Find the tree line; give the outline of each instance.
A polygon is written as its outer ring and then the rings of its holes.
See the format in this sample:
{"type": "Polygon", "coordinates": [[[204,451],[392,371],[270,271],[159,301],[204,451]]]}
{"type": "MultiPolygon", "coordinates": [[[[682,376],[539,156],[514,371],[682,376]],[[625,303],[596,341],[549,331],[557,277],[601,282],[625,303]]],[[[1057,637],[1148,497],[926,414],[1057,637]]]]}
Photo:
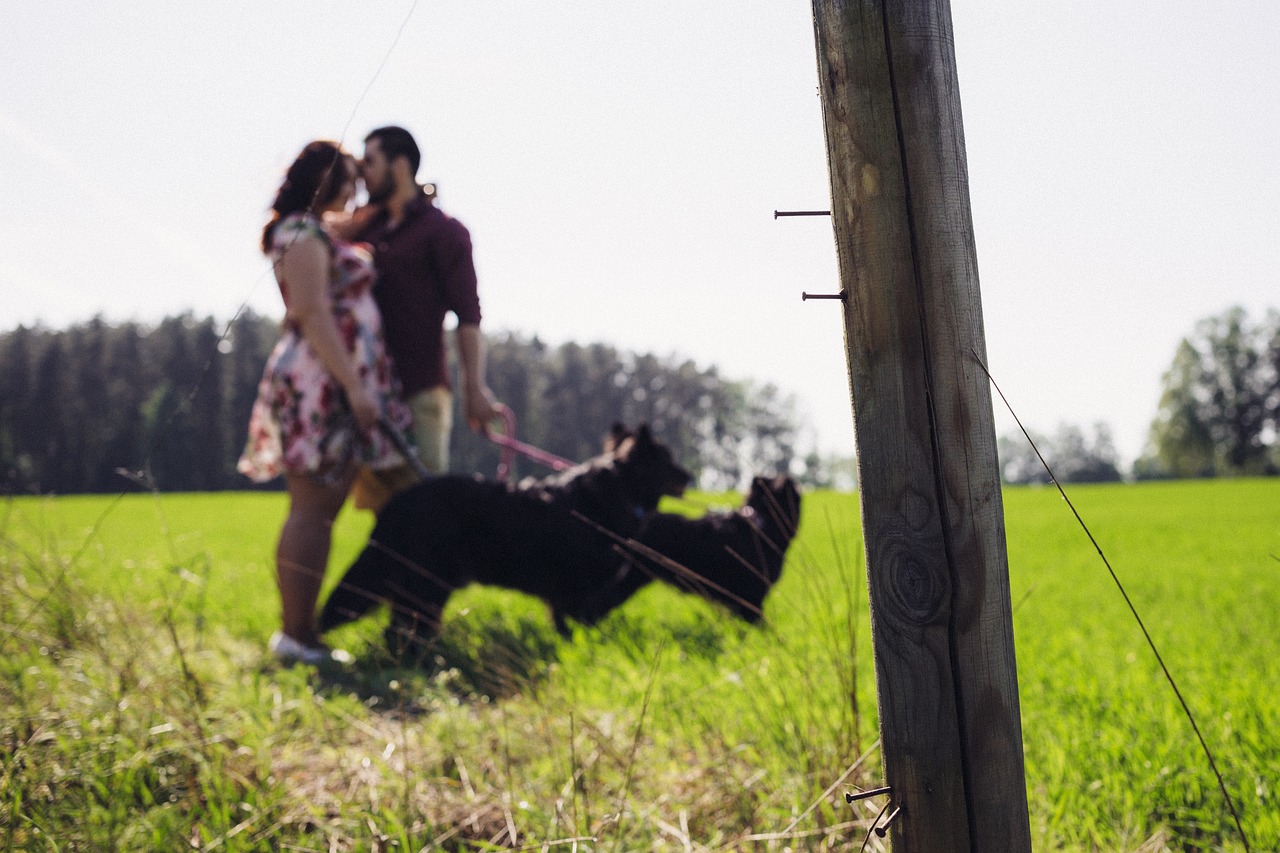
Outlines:
{"type": "MultiPolygon", "coordinates": [[[[167,491],[205,491],[281,487],[280,482],[256,487],[234,470],[245,440],[248,417],[265,361],[280,332],[277,322],[246,310],[229,324],[185,314],[155,324],[109,323],[99,318],[62,330],[22,327],[0,334],[0,487],[6,493],[113,493],[135,485],[167,491]]],[[[727,378],[690,360],[622,351],[604,343],[549,345],[536,338],[507,333],[488,337],[488,380],[497,397],[513,409],[519,439],[575,461],[598,454],[612,424],[647,422],[707,489],[731,489],[755,473],[793,472],[812,485],[827,485],[833,463],[811,452],[798,459],[795,402],[773,385],[727,378]]],[[[453,471],[494,473],[499,463],[499,447],[463,428],[455,429],[451,460],[453,471]]],[[[516,476],[547,473],[525,460],[516,460],[516,476]]]]}
{"type": "MultiPolygon", "coordinates": [[[[1253,320],[1242,307],[1233,307],[1218,315],[1204,318],[1177,345],[1171,365],[1163,375],[1161,397],[1149,430],[1145,449],[1128,474],[1133,480],[1280,475],[1280,311],[1272,309],[1260,320],[1253,320]]],[[[1039,455],[1022,434],[1000,437],[999,448],[1002,478],[1009,483],[1048,483],[1045,462],[1061,482],[1106,482],[1124,479],[1108,425],[1094,424],[1092,435],[1074,425],[1061,425],[1054,435],[1031,434],[1039,455]]]]}
{"type": "Polygon", "coordinates": [[[1200,320],[1192,334],[1179,343],[1169,370],[1165,373],[1158,411],[1150,429],[1148,451],[1135,467],[1135,475],[1169,477],[1270,476],[1280,473],[1280,311],[1272,308],[1262,320],[1253,320],[1242,307],[1234,307],[1219,315],[1200,320]]]}
{"type": "MultiPolygon", "coordinates": [[[[279,334],[278,322],[246,310],[229,324],[185,314],[151,325],[93,320],[61,330],[22,326],[0,334],[0,489],[5,493],[113,493],[136,486],[174,491],[280,488],[280,482],[257,487],[234,471],[262,368],[279,334]]],[[[734,489],[751,475],[790,472],[810,487],[854,486],[853,461],[798,447],[803,426],[792,397],[770,384],[729,378],[687,359],[624,351],[603,343],[550,345],[535,337],[511,332],[488,336],[488,380],[496,395],[515,411],[519,439],[575,461],[597,454],[612,423],[649,423],[707,489],[734,489]]],[[[1001,477],[1007,483],[1048,482],[1041,455],[1061,482],[1103,482],[1138,479],[1280,474],[1280,310],[1256,322],[1240,307],[1203,320],[1177,345],[1143,454],[1128,473],[1121,471],[1109,427],[1062,425],[1053,435],[1031,433],[1039,455],[1021,434],[999,438],[1001,477]]],[[[461,427],[455,430],[450,462],[454,471],[493,474],[499,465],[499,447],[461,427]]],[[[532,462],[516,459],[516,476],[546,473],[532,462]]]]}

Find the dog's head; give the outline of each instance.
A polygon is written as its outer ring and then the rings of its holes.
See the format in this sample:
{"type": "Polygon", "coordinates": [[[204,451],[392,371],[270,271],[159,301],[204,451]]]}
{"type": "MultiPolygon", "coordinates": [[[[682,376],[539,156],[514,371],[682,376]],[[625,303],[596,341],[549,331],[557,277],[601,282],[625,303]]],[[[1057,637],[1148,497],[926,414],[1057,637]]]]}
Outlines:
{"type": "Polygon", "coordinates": [[[784,531],[789,539],[794,536],[799,523],[801,495],[798,487],[794,479],[784,474],[770,478],[759,476],[754,477],[744,504],[758,518],[762,525],[776,527],[784,531]]]}
{"type": "Polygon", "coordinates": [[[614,422],[611,427],[609,432],[604,441],[604,449],[606,453],[616,452],[624,441],[629,438],[633,437],[634,433],[620,422],[614,422]]]}
{"type": "Polygon", "coordinates": [[[646,511],[655,510],[662,495],[680,497],[693,480],[691,473],[676,462],[669,448],[655,439],[647,425],[643,423],[632,433],[620,424],[615,424],[606,445],[614,456],[619,477],[641,508],[646,511]]]}
{"type": "Polygon", "coordinates": [[[772,478],[754,477],[743,506],[725,526],[736,531],[732,545],[734,551],[728,564],[734,569],[724,577],[723,585],[729,594],[713,593],[707,597],[718,600],[746,622],[757,623],[762,619],[765,598],[780,578],[787,551],[797,532],[800,513],[800,491],[792,477],[781,475],[772,478]]]}
{"type": "Polygon", "coordinates": [[[744,506],[744,514],[750,517],[765,541],[765,549],[772,557],[764,562],[770,584],[776,582],[781,572],[781,567],[786,550],[797,533],[800,516],[801,493],[794,479],[784,474],[769,478],[758,476],[753,478],[744,506]]]}
{"type": "Polygon", "coordinates": [[[673,515],[657,514],[651,517],[649,529],[639,536],[639,541],[679,564],[679,568],[663,563],[653,570],[657,576],[724,606],[744,621],[756,624],[763,618],[764,601],[780,577],[786,553],[796,534],[800,511],[800,491],[791,477],[754,478],[744,504],[739,510],[726,514],[709,514],[701,519],[691,521],[673,515]]]}

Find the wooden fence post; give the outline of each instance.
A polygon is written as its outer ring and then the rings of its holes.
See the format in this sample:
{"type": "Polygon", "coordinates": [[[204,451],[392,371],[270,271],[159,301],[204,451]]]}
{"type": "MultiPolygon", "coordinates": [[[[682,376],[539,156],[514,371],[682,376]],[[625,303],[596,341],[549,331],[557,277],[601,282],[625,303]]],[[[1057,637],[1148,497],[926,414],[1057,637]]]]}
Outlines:
{"type": "Polygon", "coordinates": [[[813,0],[818,68],[831,182],[832,219],[844,299],[845,334],[857,448],[883,758],[893,806],[902,809],[888,830],[895,853],[1030,851],[1030,841],[1003,515],[990,387],[979,361],[986,358],[949,0],[813,0]]]}

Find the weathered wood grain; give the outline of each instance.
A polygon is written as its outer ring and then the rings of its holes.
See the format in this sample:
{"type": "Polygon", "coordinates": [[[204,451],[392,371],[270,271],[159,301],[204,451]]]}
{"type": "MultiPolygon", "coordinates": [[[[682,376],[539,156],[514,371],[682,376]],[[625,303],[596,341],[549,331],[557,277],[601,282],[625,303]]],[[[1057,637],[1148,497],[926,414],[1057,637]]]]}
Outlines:
{"type": "Polygon", "coordinates": [[[832,217],[844,300],[845,337],[856,435],[882,737],[888,783],[902,812],[889,831],[895,851],[1018,851],[1030,848],[1004,527],[990,389],[978,360],[986,357],[949,4],[943,0],[814,1],[815,34],[832,192],[832,217]]]}

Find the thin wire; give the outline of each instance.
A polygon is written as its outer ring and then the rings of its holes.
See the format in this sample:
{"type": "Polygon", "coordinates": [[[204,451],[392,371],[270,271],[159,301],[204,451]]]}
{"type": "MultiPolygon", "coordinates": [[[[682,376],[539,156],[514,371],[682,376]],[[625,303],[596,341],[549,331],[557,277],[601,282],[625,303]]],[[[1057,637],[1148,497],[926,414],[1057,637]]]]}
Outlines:
{"type": "MultiPolygon", "coordinates": [[[[150,472],[152,458],[168,433],[178,415],[188,409],[206,381],[219,348],[231,333],[235,323],[247,308],[253,293],[266,275],[266,271],[275,267],[274,262],[263,270],[224,328],[203,368],[200,376],[182,402],[171,412],[153,438],[144,461],[145,476],[153,491],[158,492],[159,488],[150,472]]],[[[412,0],[408,11],[402,20],[390,45],[350,111],[337,141],[340,149],[360,108],[380,76],[398,45],[409,22],[417,8],[418,0],[412,0]]],[[[329,176],[342,160],[342,156],[336,156],[316,189],[317,195],[328,182],[329,176]]]]}
{"type": "Polygon", "coordinates": [[[1161,668],[1194,732],[1215,776],[1224,799],[1236,825],[1246,852],[1251,853],[1248,840],[1243,828],[1241,820],[1218,766],[1190,708],[1136,608],[1101,547],[1082,518],[1001,389],[977,353],[973,350],[972,354],[1030,444],[1060,495],[1066,503],[1097,552],[1133,616],[1161,668]]]}
{"type": "Polygon", "coordinates": [[[393,40],[371,78],[354,105],[339,137],[339,145],[343,141],[357,112],[382,72],[399,43],[402,36],[418,4],[418,0],[413,0],[408,11],[400,25],[393,40]]]}
{"type": "MultiPolygon", "coordinates": [[[[274,268],[274,263],[264,269],[219,335],[199,377],[183,400],[174,409],[156,431],[143,462],[143,471],[139,472],[117,469],[118,474],[149,489],[154,495],[159,495],[160,489],[151,471],[152,458],[169,433],[177,416],[188,409],[207,379],[213,362],[220,347],[230,334],[235,323],[245,311],[253,292],[269,270],[274,268]]],[[[410,7],[400,25],[392,42],[353,107],[343,127],[339,140],[340,145],[363,102],[382,72],[398,44],[418,4],[418,0],[412,0],[410,7]]],[[[121,491],[113,502],[105,509],[89,532],[70,564],[62,568],[59,577],[76,561],[96,535],[101,524],[114,510],[127,491],[121,491]]],[[[48,596],[37,603],[34,609],[24,617],[24,622],[32,617],[48,601],[48,596]]],[[[0,652],[14,633],[0,638],[0,652]]],[[[321,187],[327,181],[321,180],[321,187]]]]}
{"type": "Polygon", "coordinates": [[[868,827],[862,844],[859,849],[859,853],[865,851],[875,829],[884,815],[892,804],[892,800],[888,800],[877,814],[868,827]]]}

